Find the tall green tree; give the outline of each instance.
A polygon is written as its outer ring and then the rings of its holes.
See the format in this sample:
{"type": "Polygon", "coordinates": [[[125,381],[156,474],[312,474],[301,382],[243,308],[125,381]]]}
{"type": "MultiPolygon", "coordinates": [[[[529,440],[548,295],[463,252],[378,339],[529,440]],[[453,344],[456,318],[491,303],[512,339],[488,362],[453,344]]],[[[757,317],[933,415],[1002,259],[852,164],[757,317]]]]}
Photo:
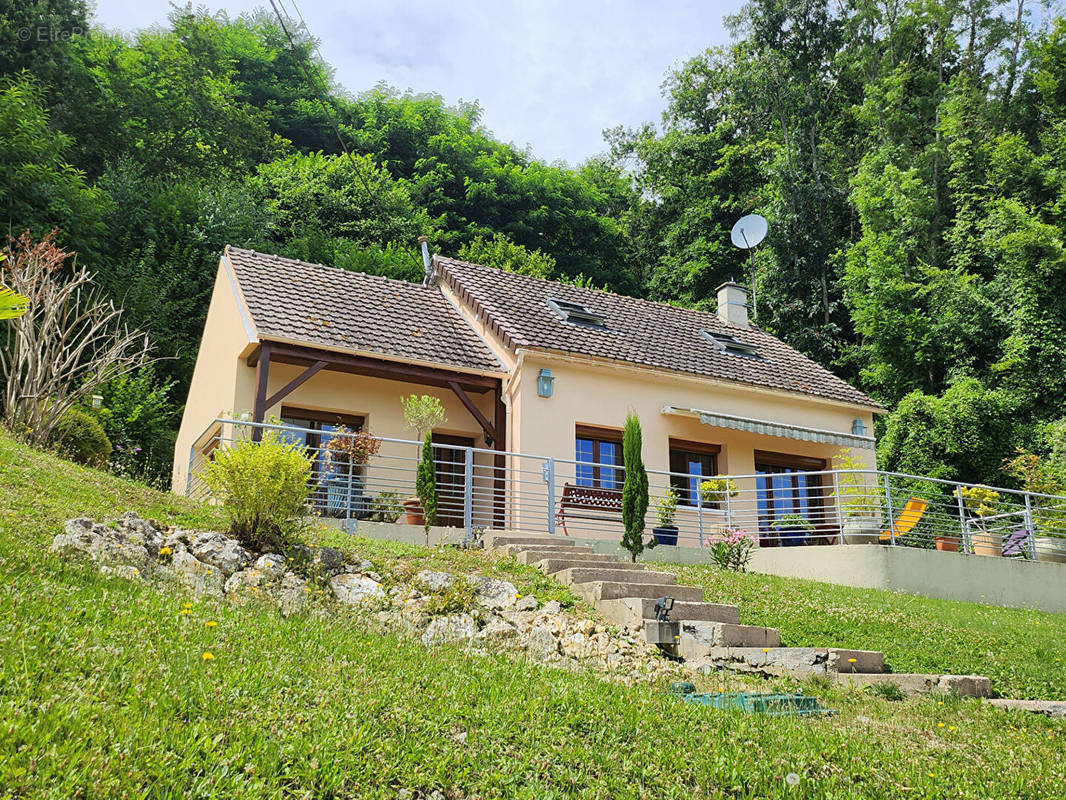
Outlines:
{"type": "Polygon", "coordinates": [[[644,550],[643,534],[645,529],[645,519],[649,501],[649,487],[647,474],[642,460],[642,434],[640,422],[636,414],[631,412],[627,416],[623,433],[623,444],[624,478],[622,492],[622,515],[624,531],[620,545],[630,553],[633,563],[644,550]]]}

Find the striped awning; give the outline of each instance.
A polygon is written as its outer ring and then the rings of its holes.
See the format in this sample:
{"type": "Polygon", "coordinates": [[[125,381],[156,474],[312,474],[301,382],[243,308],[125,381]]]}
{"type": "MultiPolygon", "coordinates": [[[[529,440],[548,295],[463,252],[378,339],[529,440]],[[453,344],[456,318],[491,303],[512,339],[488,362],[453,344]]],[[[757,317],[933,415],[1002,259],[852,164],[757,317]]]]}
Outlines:
{"type": "Polygon", "coordinates": [[[824,443],[844,447],[871,449],[875,448],[875,440],[873,436],[860,435],[739,416],[692,408],[668,406],[663,406],[662,413],[699,418],[700,423],[716,427],[745,431],[753,433],[805,441],[824,443]]]}

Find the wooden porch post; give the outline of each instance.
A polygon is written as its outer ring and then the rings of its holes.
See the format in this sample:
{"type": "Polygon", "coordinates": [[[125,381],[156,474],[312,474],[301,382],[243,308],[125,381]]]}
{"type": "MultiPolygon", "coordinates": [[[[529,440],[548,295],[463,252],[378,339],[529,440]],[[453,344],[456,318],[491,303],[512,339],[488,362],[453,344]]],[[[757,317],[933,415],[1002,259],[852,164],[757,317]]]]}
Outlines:
{"type": "MultiPolygon", "coordinates": [[[[263,342],[260,346],[258,357],[256,361],[256,392],[253,411],[253,423],[263,423],[266,409],[266,397],[271,349],[271,345],[267,342],[263,342]]],[[[262,428],[254,427],[252,433],[252,441],[259,442],[262,437],[262,428]]]]}

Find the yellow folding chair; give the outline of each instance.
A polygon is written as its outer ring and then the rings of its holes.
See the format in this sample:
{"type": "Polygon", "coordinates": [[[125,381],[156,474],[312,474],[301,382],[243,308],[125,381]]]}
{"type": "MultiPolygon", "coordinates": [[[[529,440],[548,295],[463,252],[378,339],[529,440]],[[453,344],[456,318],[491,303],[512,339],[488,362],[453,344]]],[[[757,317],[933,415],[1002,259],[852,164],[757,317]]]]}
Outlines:
{"type": "Polygon", "coordinates": [[[909,533],[920,521],[928,505],[928,501],[917,497],[910,497],[899,514],[890,531],[882,531],[879,538],[883,542],[890,542],[893,537],[902,537],[909,533]]]}

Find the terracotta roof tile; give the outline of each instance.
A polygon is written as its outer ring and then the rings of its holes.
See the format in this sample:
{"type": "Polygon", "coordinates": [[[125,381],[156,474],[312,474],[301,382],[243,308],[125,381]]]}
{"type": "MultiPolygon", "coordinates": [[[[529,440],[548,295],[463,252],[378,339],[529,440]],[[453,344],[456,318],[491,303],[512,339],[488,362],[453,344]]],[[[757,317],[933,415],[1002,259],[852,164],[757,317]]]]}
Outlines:
{"type": "Polygon", "coordinates": [[[810,359],[757,327],[742,328],[722,322],[715,314],[552,282],[438,256],[434,260],[437,273],[510,348],[527,347],[628,362],[633,364],[798,393],[880,409],[878,403],[810,359]],[[579,303],[605,317],[605,329],[584,327],[563,320],[547,303],[549,298],[579,303]],[[732,335],[742,342],[758,347],[759,360],[728,354],[700,335],[701,330],[732,335]]]}
{"type": "Polygon", "coordinates": [[[276,338],[337,349],[482,371],[505,372],[501,363],[438,289],[404,281],[364,274],[227,246],[225,251],[261,338],[276,338]]]}

